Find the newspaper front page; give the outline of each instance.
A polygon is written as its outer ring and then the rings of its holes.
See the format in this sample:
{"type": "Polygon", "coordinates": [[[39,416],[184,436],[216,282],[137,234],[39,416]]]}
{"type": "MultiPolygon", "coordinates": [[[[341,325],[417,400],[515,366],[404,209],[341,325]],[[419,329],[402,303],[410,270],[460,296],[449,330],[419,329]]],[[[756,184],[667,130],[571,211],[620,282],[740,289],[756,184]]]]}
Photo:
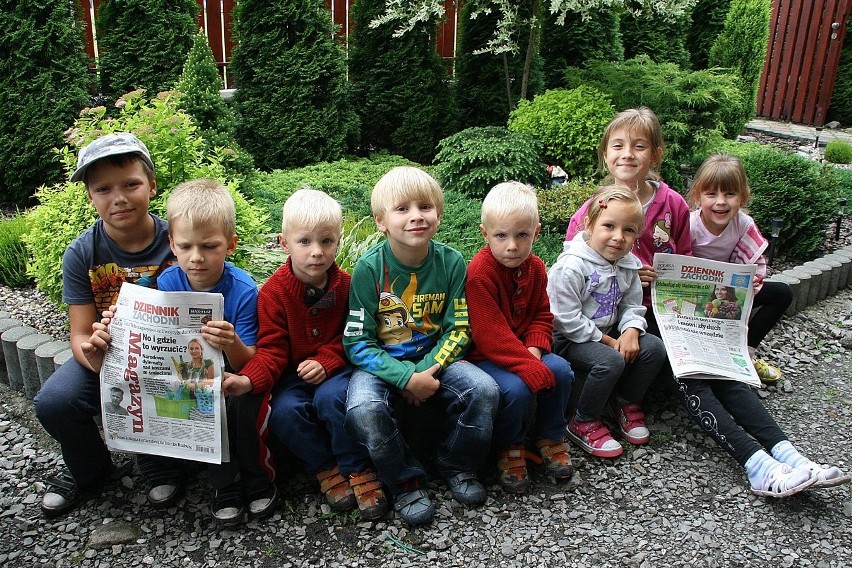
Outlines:
{"type": "Polygon", "coordinates": [[[223,319],[224,303],[221,294],[194,292],[163,292],[124,282],[120,290],[115,315],[108,329],[112,338],[100,375],[103,427],[108,447],[114,450],[153,454],[211,463],[227,462],[227,449],[224,408],[221,387],[224,364],[222,352],[210,346],[202,337],[200,330],[206,321],[223,319]]]}
{"type": "Polygon", "coordinates": [[[653,259],[658,278],[652,286],[652,305],[674,374],[680,378],[721,379],[738,380],[759,388],[760,383],[747,349],[747,324],[753,301],[754,265],[734,264],[680,255],[657,253],[653,259]]]}

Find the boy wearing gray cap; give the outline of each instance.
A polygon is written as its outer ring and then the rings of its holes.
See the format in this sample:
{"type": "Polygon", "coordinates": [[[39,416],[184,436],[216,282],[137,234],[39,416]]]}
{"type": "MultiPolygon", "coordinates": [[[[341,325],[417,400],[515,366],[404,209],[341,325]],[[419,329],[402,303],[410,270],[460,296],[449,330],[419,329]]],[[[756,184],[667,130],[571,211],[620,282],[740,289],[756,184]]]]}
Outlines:
{"type": "Polygon", "coordinates": [[[47,380],[35,398],[36,415],[47,432],[60,444],[66,468],[48,481],[49,485],[41,503],[42,513],[49,518],[60,516],[87,499],[98,495],[105,482],[122,474],[113,465],[109,451],[101,437],[94,417],[100,414],[101,404],[99,378],[84,356],[80,345],[92,335],[92,325],[115,300],[123,281],[156,288],[156,276],[175,261],[170,249],[166,222],[148,212],[150,199],[157,193],[154,166],[147,147],[131,133],[114,133],[100,137],[80,150],[76,169],[70,181],[83,181],[90,202],[98,212],[99,219],[67,248],[62,259],[63,301],[69,305],[70,341],[74,356],[47,380]]]}

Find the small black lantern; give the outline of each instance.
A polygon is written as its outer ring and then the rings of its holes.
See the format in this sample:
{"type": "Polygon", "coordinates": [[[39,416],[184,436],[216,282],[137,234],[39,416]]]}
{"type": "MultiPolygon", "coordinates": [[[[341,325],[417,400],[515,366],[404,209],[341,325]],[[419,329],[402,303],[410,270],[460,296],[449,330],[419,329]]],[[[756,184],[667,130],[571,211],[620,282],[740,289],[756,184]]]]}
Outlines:
{"type": "Polygon", "coordinates": [[[784,222],[784,218],[775,218],[772,220],[771,231],[771,239],[767,262],[771,265],[773,262],[778,239],[784,222]]]}

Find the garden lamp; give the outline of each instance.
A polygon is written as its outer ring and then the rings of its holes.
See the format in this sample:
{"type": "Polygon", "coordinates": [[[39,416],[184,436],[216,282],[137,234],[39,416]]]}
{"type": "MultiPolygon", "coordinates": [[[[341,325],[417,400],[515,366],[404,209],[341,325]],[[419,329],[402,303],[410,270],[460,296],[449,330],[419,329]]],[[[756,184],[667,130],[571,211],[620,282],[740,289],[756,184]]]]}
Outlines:
{"type": "Polygon", "coordinates": [[[784,222],[784,218],[775,218],[772,220],[771,231],[771,238],[769,251],[768,255],[768,259],[767,263],[771,265],[774,259],[774,256],[778,239],[784,222]]]}
{"type": "Polygon", "coordinates": [[[845,215],[845,208],[847,204],[847,198],[838,198],[839,207],[835,225],[835,233],[834,240],[839,240],[842,220],[845,215]]]}

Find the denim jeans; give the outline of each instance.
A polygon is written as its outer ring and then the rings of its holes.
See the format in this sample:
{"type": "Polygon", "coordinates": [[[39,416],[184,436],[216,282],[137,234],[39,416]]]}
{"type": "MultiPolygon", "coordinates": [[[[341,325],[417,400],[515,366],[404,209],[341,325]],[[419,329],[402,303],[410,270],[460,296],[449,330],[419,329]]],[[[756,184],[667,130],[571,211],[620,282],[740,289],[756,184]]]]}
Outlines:
{"type": "Polygon", "coordinates": [[[551,440],[562,440],[567,426],[565,411],[571,392],[574,375],[569,363],[559,355],[548,353],[543,356],[542,361],[555,375],[556,383],[554,388],[533,393],[523,380],[517,375],[487,360],[477,361],[476,365],[492,377],[500,389],[500,403],[493,429],[493,446],[499,451],[513,444],[523,443],[529,428],[532,408],[535,404],[534,436],[551,440]]]}
{"type": "Polygon", "coordinates": [[[344,425],[346,409],[346,400],[352,367],[347,367],[318,385],[308,384],[294,374],[282,377],[272,390],[270,428],[274,435],[298,457],[303,461],[308,472],[314,474],[337,465],[344,476],[362,471],[369,467],[369,459],[362,447],[357,444],[347,432],[344,425]]]}
{"type": "MultiPolygon", "coordinates": [[[[437,466],[440,474],[446,479],[463,472],[475,472],[490,450],[493,422],[499,403],[499,390],[491,377],[471,363],[463,360],[449,365],[439,377],[440,387],[427,403],[437,404],[449,423],[449,432],[437,445],[437,466]]],[[[366,448],[376,468],[378,476],[396,496],[410,480],[426,481],[425,469],[413,455],[401,433],[393,405],[401,396],[399,389],[370,373],[357,369],[350,380],[345,422],[347,431],[366,448]]],[[[432,431],[440,430],[433,424],[421,424],[422,428],[432,431]]]]}
{"type": "Polygon", "coordinates": [[[568,360],[575,371],[586,371],[588,375],[577,403],[577,413],[585,420],[596,420],[600,418],[610,397],[614,394],[631,403],[640,402],[648,388],[657,376],[667,359],[664,345],[661,338],[647,332],[639,337],[639,353],[632,363],[627,364],[622,356],[618,351],[599,342],[573,343],[557,333],[554,342],[554,351],[568,360]]]}
{"type": "Polygon", "coordinates": [[[100,414],[100,384],[98,375],[71,358],[50,376],[35,397],[34,401],[36,415],[44,428],[60,445],[64,461],[76,483],[80,486],[85,487],[102,481],[111,467],[111,457],[93,417],[100,414]]]}

